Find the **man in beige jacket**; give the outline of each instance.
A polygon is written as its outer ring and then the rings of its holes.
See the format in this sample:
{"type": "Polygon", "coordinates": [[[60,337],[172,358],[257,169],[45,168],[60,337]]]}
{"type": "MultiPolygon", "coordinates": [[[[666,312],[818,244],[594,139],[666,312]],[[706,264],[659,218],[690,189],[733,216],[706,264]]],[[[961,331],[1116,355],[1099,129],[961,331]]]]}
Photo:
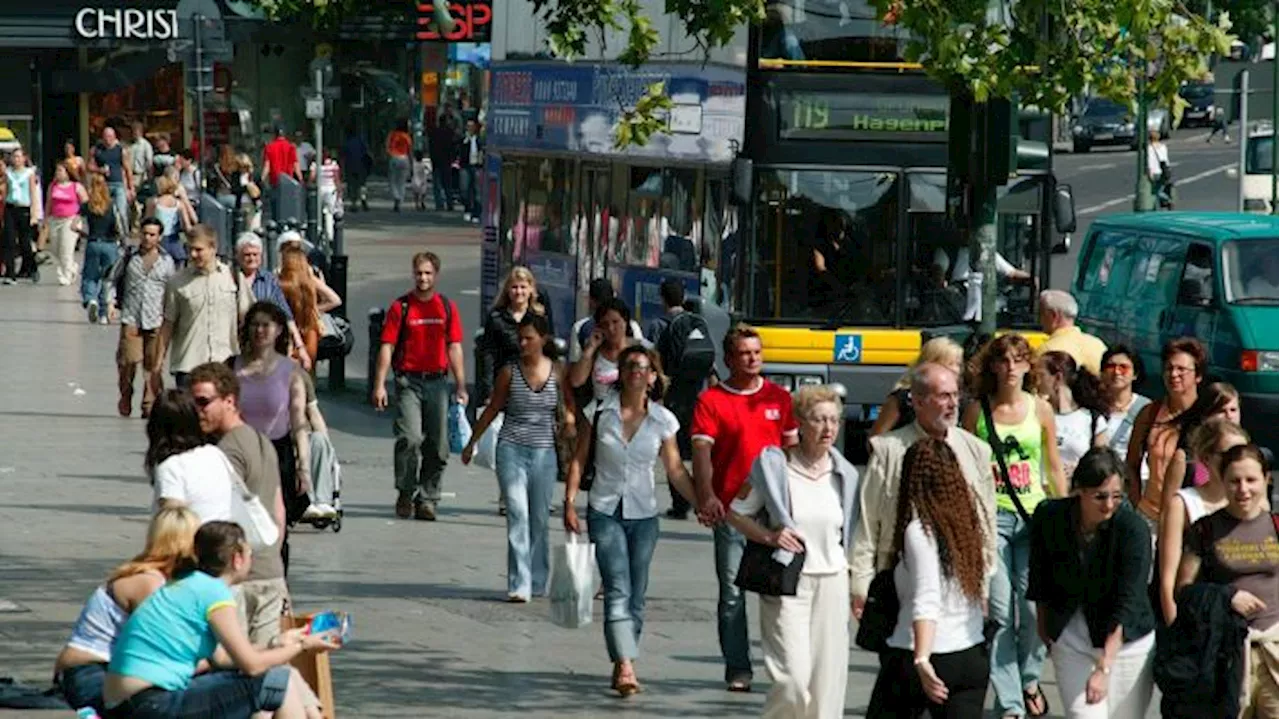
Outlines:
{"type": "Polygon", "coordinates": [[[852,604],[855,618],[860,619],[870,583],[875,574],[894,565],[893,539],[897,509],[897,495],[905,453],[914,442],[925,436],[941,437],[954,451],[965,477],[976,496],[978,513],[982,520],[984,559],[989,577],[995,574],[996,566],[995,486],[989,445],[974,435],[958,427],[960,397],[958,376],[950,369],[939,364],[924,363],[911,371],[911,401],[916,413],[916,421],[899,429],[871,439],[871,455],[862,484],[860,498],[861,520],[855,528],[850,555],[852,604]]]}

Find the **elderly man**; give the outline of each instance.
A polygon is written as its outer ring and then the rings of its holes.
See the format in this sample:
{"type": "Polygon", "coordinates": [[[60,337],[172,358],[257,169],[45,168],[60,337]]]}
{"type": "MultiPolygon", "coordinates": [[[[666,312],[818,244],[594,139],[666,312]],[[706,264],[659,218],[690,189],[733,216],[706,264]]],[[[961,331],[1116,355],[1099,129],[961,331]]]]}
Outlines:
{"type": "Polygon", "coordinates": [[[1039,296],[1039,319],[1042,329],[1050,337],[1036,349],[1036,357],[1052,351],[1062,351],[1072,356],[1078,367],[1086,368],[1097,377],[1100,372],[1101,359],[1107,348],[1099,338],[1083,332],[1075,323],[1079,310],[1077,301],[1070,293],[1060,290],[1043,290],[1039,296]]]}
{"type": "Polygon", "coordinates": [[[252,297],[258,301],[267,301],[278,306],[288,318],[288,330],[295,355],[303,368],[309,371],[312,365],[312,359],[307,352],[304,342],[294,318],[291,308],[275,275],[267,271],[262,271],[263,253],[262,239],[255,233],[247,232],[240,235],[235,246],[237,259],[242,281],[248,285],[252,297]]]}
{"type": "Polygon", "coordinates": [[[897,504],[897,495],[904,457],[908,448],[920,438],[927,436],[943,439],[954,452],[977,501],[979,515],[983,520],[984,559],[989,575],[994,575],[996,567],[995,484],[991,468],[991,450],[987,443],[957,426],[959,415],[959,378],[951,369],[935,363],[924,363],[911,371],[911,400],[916,416],[916,422],[871,439],[871,453],[862,487],[860,506],[862,520],[855,529],[850,555],[852,600],[855,617],[860,618],[871,580],[877,572],[892,567],[894,563],[893,539],[897,504]]]}

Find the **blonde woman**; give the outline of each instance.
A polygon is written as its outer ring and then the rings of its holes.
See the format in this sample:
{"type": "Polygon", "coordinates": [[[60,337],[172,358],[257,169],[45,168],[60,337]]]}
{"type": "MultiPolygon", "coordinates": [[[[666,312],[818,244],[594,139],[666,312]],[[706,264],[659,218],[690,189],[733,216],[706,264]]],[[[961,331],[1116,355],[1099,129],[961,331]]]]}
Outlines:
{"type": "Polygon", "coordinates": [[[518,341],[518,324],[528,312],[540,315],[547,316],[547,309],[539,302],[536,279],[528,268],[518,265],[510,271],[506,278],[484,325],[484,331],[477,348],[480,365],[476,380],[478,401],[480,405],[486,404],[498,372],[520,356],[518,341]]]}
{"type": "Polygon", "coordinates": [[[925,364],[937,364],[953,370],[959,378],[962,369],[963,361],[963,348],[948,337],[935,337],[924,343],[917,358],[899,380],[880,408],[880,412],[868,435],[874,437],[907,425],[915,420],[915,414],[910,399],[910,382],[911,370],[925,364]]]}
{"type": "Polygon", "coordinates": [[[113,644],[121,629],[134,610],[155,591],[172,579],[177,568],[194,557],[193,538],[202,521],[195,512],[185,507],[174,507],[159,511],[150,523],[143,552],[115,569],[104,584],[98,587],[85,605],[72,630],[71,637],[55,660],[55,684],[72,708],[92,707],[103,714],[103,686],[113,644]]]}
{"type": "Polygon", "coordinates": [[[53,246],[52,255],[59,285],[65,286],[70,284],[79,272],[74,258],[77,241],[76,228],[80,221],[80,208],[88,199],[87,189],[72,177],[70,166],[67,161],[61,161],[56,167],[53,181],[48,188],[46,202],[46,214],[49,232],[53,246]]]}
{"type": "Polygon", "coordinates": [[[161,223],[162,229],[161,247],[170,255],[179,267],[185,264],[187,258],[183,234],[191,227],[190,218],[177,194],[180,185],[166,173],[156,180],[156,196],[147,201],[145,212],[146,216],[154,217],[161,223]]]}
{"type": "Polygon", "coordinates": [[[261,214],[260,210],[262,193],[260,188],[253,179],[254,175],[254,164],[249,155],[242,153],[237,156],[238,175],[232,179],[233,193],[236,199],[236,208],[243,218],[242,228],[248,231],[256,231],[261,225],[261,214]]]}

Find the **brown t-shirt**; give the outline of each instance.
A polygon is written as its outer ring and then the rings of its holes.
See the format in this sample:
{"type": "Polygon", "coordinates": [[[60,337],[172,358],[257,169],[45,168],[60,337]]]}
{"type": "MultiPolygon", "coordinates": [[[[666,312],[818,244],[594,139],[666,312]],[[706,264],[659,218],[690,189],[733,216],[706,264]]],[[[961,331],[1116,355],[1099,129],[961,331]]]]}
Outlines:
{"type": "Polygon", "coordinates": [[[1280,587],[1278,583],[1279,549],[1276,524],[1272,516],[1265,512],[1250,520],[1241,520],[1223,509],[1199,520],[1187,534],[1186,551],[1193,552],[1201,559],[1200,581],[1229,585],[1236,589],[1250,592],[1266,604],[1266,608],[1249,620],[1251,628],[1265,631],[1280,621],[1280,587]]]}
{"type": "MultiPolygon", "coordinates": [[[[251,426],[244,424],[223,435],[218,444],[250,491],[256,495],[270,514],[275,518],[275,508],[281,485],[277,454],[270,440],[251,426]]],[[[280,537],[274,548],[255,552],[248,580],[280,579],[284,577],[284,569],[280,550],[284,536],[284,527],[280,527],[280,537]]]]}

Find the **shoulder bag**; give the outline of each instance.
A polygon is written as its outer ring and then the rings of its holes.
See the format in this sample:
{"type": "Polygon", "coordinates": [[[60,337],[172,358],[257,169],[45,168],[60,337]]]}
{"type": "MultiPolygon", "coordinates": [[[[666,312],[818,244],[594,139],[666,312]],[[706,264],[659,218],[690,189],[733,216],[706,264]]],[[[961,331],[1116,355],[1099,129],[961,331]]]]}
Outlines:
{"type": "Polygon", "coordinates": [[[591,425],[591,434],[587,460],[582,469],[579,486],[580,491],[589,492],[593,486],[596,475],[596,451],[599,434],[598,427],[603,410],[603,401],[594,413],[591,425]]]}
{"type": "Polygon", "coordinates": [[[855,640],[856,645],[864,650],[881,653],[888,649],[887,641],[896,629],[900,607],[894,574],[897,564],[896,560],[893,565],[876,573],[870,584],[855,640]]]}
{"type": "Polygon", "coordinates": [[[748,540],[735,579],[735,586],[745,591],[752,592],[765,596],[795,596],[805,559],[805,552],[791,553],[791,560],[785,564],[775,559],[774,554],[779,551],[777,548],[748,540]]]}
{"type": "Polygon", "coordinates": [[[280,530],[259,497],[250,491],[227,457],[220,452],[227,470],[232,478],[233,492],[231,507],[231,520],[239,525],[244,531],[248,542],[255,549],[264,549],[274,547],[280,538],[280,530]]]}
{"type": "MultiPolygon", "coordinates": [[[[987,426],[988,441],[991,446],[994,458],[997,463],[1004,484],[1018,514],[1025,523],[1030,524],[1030,515],[1024,507],[1014,487],[1012,486],[1005,458],[1003,443],[998,436],[989,400],[986,396],[980,399],[984,419],[987,426]]],[[[1033,406],[1029,411],[1035,411],[1033,406]]]]}

